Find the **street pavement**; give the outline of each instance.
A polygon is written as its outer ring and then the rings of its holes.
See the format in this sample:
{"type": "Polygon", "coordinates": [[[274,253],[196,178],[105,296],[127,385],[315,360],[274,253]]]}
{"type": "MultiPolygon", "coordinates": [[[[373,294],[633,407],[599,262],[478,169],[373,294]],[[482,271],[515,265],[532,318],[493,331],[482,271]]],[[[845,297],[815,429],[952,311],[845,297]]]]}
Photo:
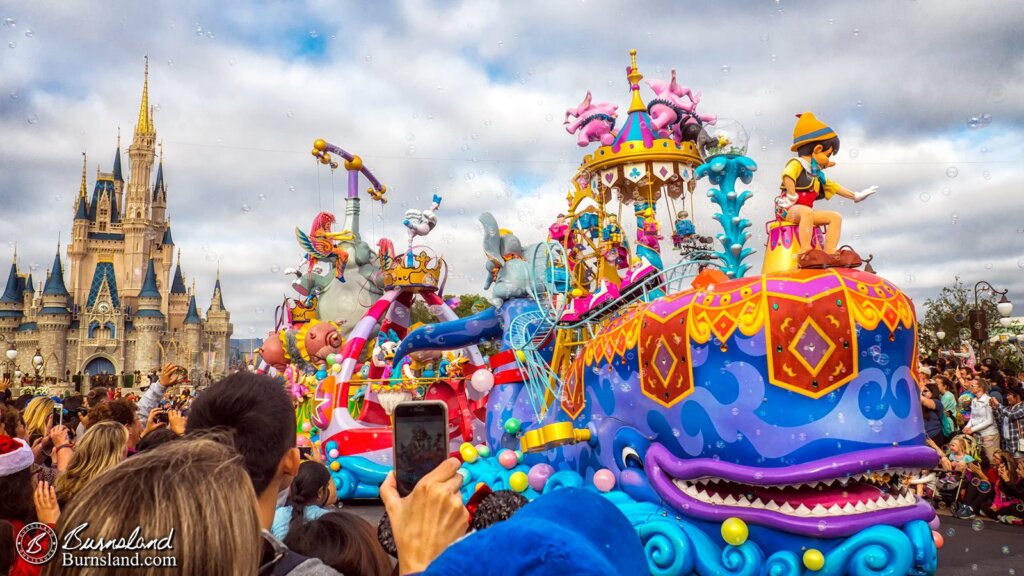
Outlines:
{"type": "MultiPolygon", "coordinates": [[[[1012,576],[1016,574],[1024,576],[1024,527],[1000,524],[987,519],[960,520],[942,512],[940,530],[944,539],[944,546],[939,551],[939,565],[938,576],[1012,576]]],[[[385,510],[379,501],[362,501],[345,504],[345,509],[358,515],[376,526],[385,510]]]]}

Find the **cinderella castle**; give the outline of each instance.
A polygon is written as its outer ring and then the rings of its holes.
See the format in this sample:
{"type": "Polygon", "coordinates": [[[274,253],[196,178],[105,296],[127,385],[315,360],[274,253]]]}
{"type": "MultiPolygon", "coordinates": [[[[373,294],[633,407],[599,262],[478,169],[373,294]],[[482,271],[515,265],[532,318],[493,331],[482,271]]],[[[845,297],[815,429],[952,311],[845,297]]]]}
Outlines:
{"type": "Polygon", "coordinates": [[[5,376],[40,383],[73,382],[91,385],[130,385],[168,361],[184,366],[194,382],[226,373],[232,324],[223,300],[219,273],[205,318],[200,314],[194,287],[187,286],[167,215],[168,187],[164,177],[162,147],[154,181],[150,181],[157,155],[157,140],[152,110],[148,101],[148,60],[141,103],[128,156],[130,167],[127,183],[123,175],[120,135],[111,173],[98,172],[89,196],[84,156],[80,187],[74,203],[71,242],[67,249],[67,267],[61,262],[60,245],[48,275],[36,285],[32,274],[19,269],[16,252],[0,303],[0,344],[6,351],[5,376]]]}

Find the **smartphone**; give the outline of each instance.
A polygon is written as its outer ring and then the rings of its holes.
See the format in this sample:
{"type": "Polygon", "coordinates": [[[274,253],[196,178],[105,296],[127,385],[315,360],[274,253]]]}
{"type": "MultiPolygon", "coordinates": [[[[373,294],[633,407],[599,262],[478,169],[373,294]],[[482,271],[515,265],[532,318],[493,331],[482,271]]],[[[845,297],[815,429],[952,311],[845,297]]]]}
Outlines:
{"type": "Polygon", "coordinates": [[[447,459],[449,453],[448,422],[448,414],[447,405],[440,401],[410,401],[399,403],[395,408],[393,414],[393,443],[395,475],[399,494],[404,497],[411,492],[420,479],[447,459]]]}
{"type": "Polygon", "coordinates": [[[310,460],[312,452],[312,447],[304,446],[298,448],[300,455],[301,460],[310,460]]]}

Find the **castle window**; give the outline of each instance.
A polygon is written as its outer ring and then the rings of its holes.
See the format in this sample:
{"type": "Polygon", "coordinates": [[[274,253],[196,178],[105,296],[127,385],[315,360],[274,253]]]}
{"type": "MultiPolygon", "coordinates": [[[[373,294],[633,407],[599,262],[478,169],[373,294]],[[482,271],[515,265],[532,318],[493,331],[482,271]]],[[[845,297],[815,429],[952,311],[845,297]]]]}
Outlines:
{"type": "Polygon", "coordinates": [[[107,227],[106,226],[106,222],[101,221],[100,223],[99,221],[99,231],[104,232],[102,231],[106,231],[107,227]]]}
{"type": "Polygon", "coordinates": [[[108,210],[105,208],[101,208],[99,211],[99,217],[102,219],[106,219],[108,216],[108,210]]]}

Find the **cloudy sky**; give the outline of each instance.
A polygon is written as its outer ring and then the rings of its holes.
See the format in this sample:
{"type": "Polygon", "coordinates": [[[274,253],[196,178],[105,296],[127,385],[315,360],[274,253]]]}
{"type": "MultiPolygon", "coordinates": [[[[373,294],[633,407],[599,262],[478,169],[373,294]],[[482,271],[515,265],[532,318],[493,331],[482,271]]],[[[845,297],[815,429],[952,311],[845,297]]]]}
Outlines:
{"type": "MultiPolygon", "coordinates": [[[[591,89],[595,98],[629,106],[624,73],[630,47],[639,50],[639,67],[647,78],[664,78],[675,67],[683,84],[703,92],[701,111],[739,120],[751,134],[749,154],[759,165],[746,215],[758,224],[767,220],[789,150],[795,113],[810,109],[839,132],[843,146],[829,177],[854,190],[877,184],[879,193],[863,204],[831,202],[845,217],[844,240],[875,257],[874,267],[921,302],[958,275],[970,284],[983,278],[1005,288],[1024,310],[1024,64],[1024,13],[1018,2],[903,0],[830,3],[781,0],[682,2],[527,1],[269,2],[30,1],[0,4],[0,249],[18,242],[20,263],[45,269],[52,260],[59,230],[68,238],[83,151],[89,154],[90,192],[96,167],[110,171],[119,125],[127,147],[138,111],[145,54],[150,57],[150,99],[158,107],[155,124],[164,149],[173,230],[188,280],[195,279],[205,309],[218,262],[237,337],[256,336],[271,325],[273,308],[290,289],[279,271],[302,258],[291,231],[308,227],[316,212],[343,207],[344,175],[324,171],[308,153],[318,136],[359,154],[389,187],[391,201],[382,211],[364,202],[363,232],[372,240],[383,234],[402,237],[401,214],[407,207],[426,208],[433,193],[444,195],[439,227],[429,239],[450,260],[452,291],[478,291],[484,263],[476,217],[485,208],[526,241],[541,240],[554,214],[564,207],[565,190],[583,153],[560,124],[565,111],[591,89]]],[[[701,232],[713,233],[712,205],[699,193],[694,212],[701,232]]]]}

